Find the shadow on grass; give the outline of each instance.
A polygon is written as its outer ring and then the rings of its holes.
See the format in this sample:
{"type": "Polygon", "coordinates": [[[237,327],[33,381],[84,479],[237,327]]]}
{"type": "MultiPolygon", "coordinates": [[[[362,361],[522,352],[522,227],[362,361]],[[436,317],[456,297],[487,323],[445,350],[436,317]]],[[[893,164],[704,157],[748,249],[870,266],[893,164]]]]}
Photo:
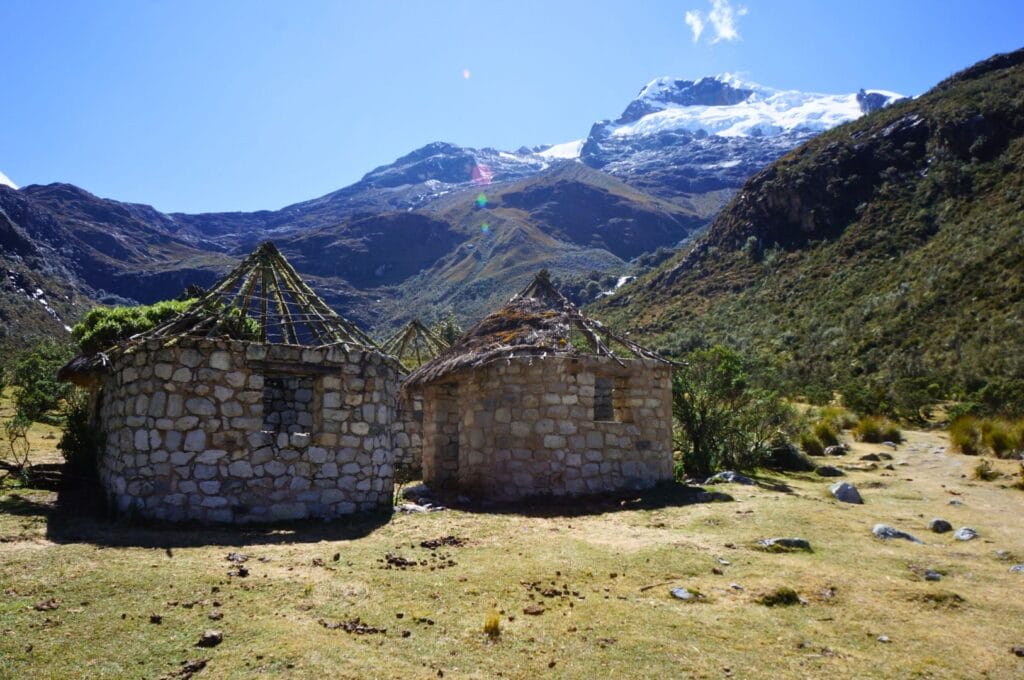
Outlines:
{"type": "Polygon", "coordinates": [[[573,497],[535,496],[515,501],[501,502],[460,501],[457,495],[436,494],[441,504],[469,512],[485,514],[511,514],[535,517],[571,517],[602,514],[621,511],[650,510],[706,503],[734,501],[733,497],[727,494],[668,481],[646,490],[601,494],[573,497]]]}

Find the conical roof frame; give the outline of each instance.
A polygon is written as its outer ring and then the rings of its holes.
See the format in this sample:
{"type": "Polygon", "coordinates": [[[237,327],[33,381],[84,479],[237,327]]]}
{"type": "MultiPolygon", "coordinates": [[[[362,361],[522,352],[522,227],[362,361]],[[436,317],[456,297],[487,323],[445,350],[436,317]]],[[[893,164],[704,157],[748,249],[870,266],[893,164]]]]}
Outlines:
{"type": "Polygon", "coordinates": [[[257,340],[268,343],[313,346],[343,344],[365,349],[379,350],[376,343],[355,325],[335,312],[303,280],[272,242],[263,243],[223,279],[198,299],[186,312],[143,334],[141,338],[170,338],[179,336],[224,337],[257,340]]]}
{"type": "Polygon", "coordinates": [[[593,355],[610,357],[621,363],[623,359],[611,349],[611,344],[617,344],[633,357],[667,363],[672,363],[660,355],[612,332],[601,323],[586,316],[554,287],[546,270],[541,270],[530,284],[511,299],[505,306],[489,315],[469,330],[446,352],[412,372],[403,384],[406,388],[431,382],[460,370],[482,366],[499,360],[522,356],[593,355]],[[573,331],[579,332],[589,348],[574,344],[573,331]]]}

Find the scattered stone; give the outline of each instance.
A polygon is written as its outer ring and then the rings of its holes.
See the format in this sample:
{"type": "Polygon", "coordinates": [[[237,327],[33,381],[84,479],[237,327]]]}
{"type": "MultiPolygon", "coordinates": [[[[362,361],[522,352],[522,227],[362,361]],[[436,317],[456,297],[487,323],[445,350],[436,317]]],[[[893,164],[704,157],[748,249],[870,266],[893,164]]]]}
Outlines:
{"type": "Polygon", "coordinates": [[[877,639],[878,642],[885,643],[890,643],[891,639],[886,635],[880,635],[877,639]]]}
{"type": "Polygon", "coordinates": [[[964,503],[958,499],[952,499],[948,501],[948,505],[959,506],[963,504],[964,503]]]}
{"type": "Polygon", "coordinates": [[[744,587],[739,584],[735,583],[732,583],[728,585],[731,589],[739,591],[743,591],[744,587]]]}
{"type": "Polygon", "coordinates": [[[445,507],[428,503],[421,505],[414,503],[404,503],[394,507],[396,512],[411,513],[409,514],[424,513],[442,511],[446,509],[445,507]]]}
{"type": "Polygon", "coordinates": [[[890,441],[886,441],[881,443],[881,445],[891,447],[889,448],[895,449],[898,447],[897,443],[890,441]]]}
{"type": "Polygon", "coordinates": [[[754,485],[755,481],[748,477],[739,474],[734,471],[722,471],[705,480],[704,484],[734,483],[744,485],[754,485]]]}
{"type": "Polygon", "coordinates": [[[545,607],[540,605],[534,604],[528,606],[523,609],[523,613],[527,615],[536,616],[542,615],[546,611],[545,607]]]}
{"type": "Polygon", "coordinates": [[[841,502],[855,504],[863,504],[863,500],[856,487],[852,484],[848,482],[839,482],[830,486],[830,492],[835,498],[841,502]]]}
{"type": "Polygon", "coordinates": [[[882,460],[877,453],[870,453],[860,457],[860,460],[863,461],[880,462],[882,460]]]}
{"type": "Polygon", "coordinates": [[[847,454],[850,448],[845,444],[840,444],[838,445],[833,445],[829,446],[824,449],[824,454],[827,456],[842,456],[847,454]]]}
{"type": "Polygon", "coordinates": [[[929,521],[928,528],[935,533],[946,533],[952,530],[952,525],[946,520],[940,518],[936,518],[929,521]]]}
{"type": "Polygon", "coordinates": [[[845,476],[845,473],[839,469],[833,466],[818,466],[815,470],[816,474],[823,477],[836,477],[845,476]]]}
{"type": "Polygon", "coordinates": [[[466,545],[467,539],[457,537],[453,535],[449,535],[435,539],[427,540],[421,542],[419,546],[425,548],[433,550],[443,546],[456,547],[462,547],[466,545]]]}
{"type": "Polygon", "coordinates": [[[1010,567],[1009,572],[1012,573],[1024,573],[1024,564],[1018,564],[1010,567]]]}
{"type": "Polygon", "coordinates": [[[58,601],[54,598],[50,598],[36,603],[33,608],[36,611],[50,611],[58,609],[60,605],[58,601]]]}
{"type": "Polygon", "coordinates": [[[1024,645],[1016,645],[1010,648],[1010,652],[1019,657],[1024,657],[1024,645]]]}
{"type": "Polygon", "coordinates": [[[209,613],[208,616],[209,619],[214,621],[221,620],[224,616],[222,611],[216,610],[209,613]]]}
{"type": "Polygon", "coordinates": [[[204,632],[196,644],[197,647],[210,648],[217,646],[223,641],[223,634],[221,630],[212,629],[204,632]]]}
{"type": "Polygon", "coordinates": [[[246,562],[249,558],[247,554],[235,552],[230,552],[226,557],[227,560],[232,562],[236,564],[240,564],[246,562]]]}
{"type": "Polygon", "coordinates": [[[978,537],[978,532],[970,527],[963,527],[954,532],[954,539],[961,541],[969,541],[978,537]]]}
{"type": "Polygon", "coordinates": [[[941,573],[931,569],[925,571],[924,576],[924,580],[934,582],[941,581],[942,577],[941,573]]]}
{"type": "Polygon", "coordinates": [[[808,540],[802,538],[790,537],[784,537],[782,538],[774,538],[762,539],[758,541],[758,545],[764,549],[771,551],[783,552],[793,550],[797,550],[812,551],[812,547],[808,540]]]}
{"type": "Polygon", "coordinates": [[[162,616],[157,614],[151,614],[148,621],[152,624],[162,624],[162,616]]]}
{"type": "Polygon", "coordinates": [[[705,598],[702,594],[696,591],[692,591],[686,588],[680,587],[671,589],[670,593],[672,597],[685,601],[693,602],[705,598]]]}
{"type": "Polygon", "coordinates": [[[323,619],[319,619],[319,624],[325,628],[331,630],[343,630],[347,633],[360,635],[371,634],[386,634],[386,628],[381,628],[361,623],[359,616],[348,621],[334,622],[330,622],[323,619]]]}
{"type": "Polygon", "coordinates": [[[889,525],[879,523],[873,527],[872,532],[875,537],[882,539],[902,539],[917,543],[923,543],[919,539],[908,533],[899,530],[889,525]]]}

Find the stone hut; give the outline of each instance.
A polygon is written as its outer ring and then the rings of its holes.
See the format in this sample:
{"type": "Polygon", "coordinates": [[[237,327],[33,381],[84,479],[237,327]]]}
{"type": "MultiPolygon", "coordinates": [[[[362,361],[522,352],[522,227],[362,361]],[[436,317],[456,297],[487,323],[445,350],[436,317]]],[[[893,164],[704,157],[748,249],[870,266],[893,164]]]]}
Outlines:
{"type": "Polygon", "coordinates": [[[671,362],[614,333],[581,313],[554,288],[544,271],[503,308],[480,321],[444,354],[413,371],[403,384],[403,391],[422,390],[424,402],[422,467],[424,480],[430,487],[461,491],[473,497],[507,501],[534,495],[571,495],[646,488],[673,477],[671,413],[671,362]],[[609,347],[613,343],[622,349],[618,355],[609,347]]]}
{"type": "Polygon", "coordinates": [[[392,504],[394,465],[391,440],[401,367],[355,326],[336,314],[301,278],[270,242],[262,245],[183,314],[94,358],[76,359],[62,370],[61,378],[89,386],[97,425],[107,437],[98,462],[101,484],[118,510],[156,519],[228,522],[261,522],[312,517],[329,518],[384,507],[392,504]]]}
{"type": "MultiPolygon", "coordinates": [[[[399,398],[393,430],[393,438],[396,468],[405,479],[421,477],[423,404],[422,392],[417,389],[410,389],[399,398]]],[[[449,344],[417,319],[413,319],[382,343],[381,347],[384,352],[398,359],[406,374],[448,350],[449,344]]]]}

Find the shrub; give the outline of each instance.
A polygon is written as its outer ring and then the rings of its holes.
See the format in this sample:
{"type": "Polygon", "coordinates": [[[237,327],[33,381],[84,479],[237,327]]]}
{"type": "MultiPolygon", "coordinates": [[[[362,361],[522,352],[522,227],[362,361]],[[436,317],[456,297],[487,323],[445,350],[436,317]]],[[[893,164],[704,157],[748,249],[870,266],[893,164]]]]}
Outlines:
{"type": "Polygon", "coordinates": [[[787,587],[782,587],[764,595],[758,599],[758,603],[768,607],[781,606],[790,606],[800,604],[801,602],[799,594],[791,588],[787,587]]]}
{"type": "Polygon", "coordinates": [[[810,460],[791,443],[785,439],[774,443],[768,452],[763,462],[764,466],[771,469],[792,472],[806,472],[813,471],[816,467],[815,463],[810,460]]]}
{"type": "Polygon", "coordinates": [[[196,300],[181,301],[169,300],[145,306],[94,307],[72,330],[72,337],[77,342],[82,353],[91,354],[107,349],[126,339],[150,329],[188,309],[196,300]]]}
{"type": "Polygon", "coordinates": [[[1021,445],[1013,424],[1004,420],[987,419],[982,422],[981,431],[983,444],[998,458],[1007,458],[1018,451],[1021,445]]]}
{"type": "Polygon", "coordinates": [[[749,469],[761,463],[774,440],[781,434],[785,436],[793,432],[796,419],[795,412],[773,392],[751,388],[747,362],[735,352],[719,345],[708,349],[691,352],[673,377],[673,413],[678,423],[677,449],[681,451],[684,471],[691,476],[705,475],[723,468],[749,469]]]}
{"type": "Polygon", "coordinates": [[[813,434],[821,443],[825,447],[837,445],[839,444],[838,432],[831,422],[824,420],[820,420],[813,426],[813,434]]]}
{"type": "Polygon", "coordinates": [[[814,456],[824,456],[824,447],[821,441],[811,432],[806,432],[806,431],[800,434],[800,447],[807,455],[814,456]]]}
{"type": "Polygon", "coordinates": [[[484,632],[492,639],[497,639],[500,635],[500,618],[497,610],[493,607],[491,607],[486,614],[484,625],[484,632]]]}
{"type": "Polygon", "coordinates": [[[857,416],[851,411],[845,408],[838,406],[825,406],[820,411],[819,416],[821,420],[830,423],[837,432],[844,430],[853,428],[857,422],[857,416]]]}
{"type": "Polygon", "coordinates": [[[56,374],[60,367],[72,357],[73,349],[69,346],[45,341],[27,350],[16,360],[12,374],[11,384],[20,388],[15,397],[15,403],[19,413],[31,421],[41,421],[46,417],[47,413],[57,408],[61,401],[70,393],[72,386],[57,381],[56,374]]]}
{"type": "Polygon", "coordinates": [[[87,393],[77,389],[67,401],[63,411],[65,421],[62,436],[58,444],[58,448],[70,468],[82,475],[90,475],[95,473],[97,459],[105,441],[105,434],[93,423],[89,411],[87,393]]]}
{"type": "Polygon", "coordinates": [[[954,448],[967,455],[979,455],[982,447],[980,420],[972,416],[962,416],[953,421],[949,428],[951,443],[954,448]]]}
{"type": "Polygon", "coordinates": [[[20,412],[16,416],[5,422],[3,428],[6,441],[6,450],[2,452],[9,460],[9,467],[17,472],[24,478],[29,467],[30,443],[26,435],[33,422],[20,412]]]}
{"type": "Polygon", "coordinates": [[[991,481],[999,477],[1000,473],[993,469],[990,462],[988,460],[982,459],[975,467],[973,471],[973,478],[983,481],[991,481]]]}
{"type": "Polygon", "coordinates": [[[902,439],[902,435],[898,426],[886,418],[875,416],[863,416],[854,428],[854,435],[860,441],[871,443],[893,442],[898,444],[902,439]]]}

